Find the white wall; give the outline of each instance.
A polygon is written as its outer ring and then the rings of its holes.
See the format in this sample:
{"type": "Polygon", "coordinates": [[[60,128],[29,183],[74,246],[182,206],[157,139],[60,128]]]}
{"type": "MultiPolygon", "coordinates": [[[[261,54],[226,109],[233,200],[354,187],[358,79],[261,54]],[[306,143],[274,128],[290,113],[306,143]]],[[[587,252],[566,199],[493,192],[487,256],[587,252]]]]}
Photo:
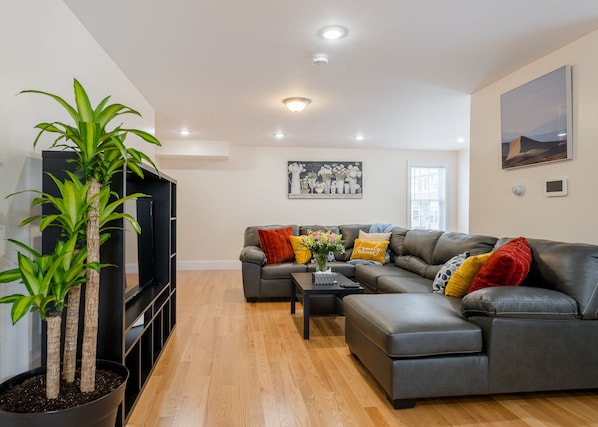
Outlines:
{"type": "Polygon", "coordinates": [[[239,268],[238,256],[243,244],[243,232],[246,226],[272,224],[338,224],[383,222],[406,226],[407,222],[406,194],[407,178],[407,163],[426,164],[443,164],[447,166],[449,200],[448,229],[457,229],[457,152],[403,151],[350,149],[250,148],[231,147],[229,160],[160,159],[159,166],[164,172],[178,180],[177,228],[177,259],[181,268],[239,268]],[[287,161],[363,161],[363,180],[364,194],[362,199],[287,199],[287,161]]]}
{"type": "MultiPolygon", "coordinates": [[[[154,110],[78,21],[61,0],[3,0],[0,19],[0,136],[0,230],[4,229],[4,236],[31,242],[35,236],[26,229],[19,229],[18,224],[22,218],[29,215],[27,201],[23,199],[5,199],[6,195],[15,191],[41,185],[41,163],[39,159],[41,150],[48,146],[45,141],[34,152],[32,146],[36,133],[32,126],[42,121],[67,119],[62,109],[50,99],[37,95],[15,95],[23,89],[38,89],[58,94],[73,103],[72,86],[75,77],[85,86],[93,103],[97,104],[105,95],[114,94],[112,101],[131,106],[142,113],[143,119],[126,119],[126,125],[146,129],[154,127],[154,110]]],[[[33,343],[39,341],[35,335],[26,342],[20,337],[37,333],[38,327],[32,318],[23,319],[15,327],[11,327],[9,306],[0,304],[0,380],[26,369],[35,355],[29,354],[33,343]]],[[[0,268],[4,269],[15,264],[15,251],[3,242],[0,246],[0,268]]],[[[153,155],[153,147],[144,147],[144,151],[153,155]]],[[[0,295],[6,294],[8,290],[5,285],[0,290],[0,295]]]]}
{"type": "Polygon", "coordinates": [[[598,44],[598,30],[556,51],[497,82],[473,94],[471,107],[470,232],[502,236],[526,236],[572,242],[598,243],[598,195],[596,190],[598,150],[598,58],[595,51],[598,44]],[[569,160],[501,171],[500,95],[566,64],[572,65],[573,103],[574,159],[569,160]],[[561,177],[568,178],[569,193],[567,197],[545,197],[543,193],[544,180],[561,177]],[[510,188],[515,184],[523,184],[528,188],[525,197],[517,198],[512,193],[510,188]]]}
{"type": "Polygon", "coordinates": [[[469,157],[470,153],[468,148],[457,152],[458,160],[457,183],[458,186],[457,191],[457,209],[458,215],[457,220],[458,222],[456,231],[467,233],[469,232],[469,180],[470,176],[469,161],[469,157]]]}

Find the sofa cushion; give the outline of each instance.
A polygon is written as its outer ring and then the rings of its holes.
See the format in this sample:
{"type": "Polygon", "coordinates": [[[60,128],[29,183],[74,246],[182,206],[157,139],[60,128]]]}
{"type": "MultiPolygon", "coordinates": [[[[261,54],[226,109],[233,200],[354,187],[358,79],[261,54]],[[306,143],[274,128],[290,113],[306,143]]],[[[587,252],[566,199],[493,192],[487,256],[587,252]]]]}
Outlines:
{"type": "Polygon", "coordinates": [[[529,271],[532,257],[530,248],[526,239],[522,237],[518,237],[500,247],[489,257],[473,280],[472,286],[469,290],[470,293],[483,288],[495,286],[518,286],[523,282],[529,271]]]}
{"type": "Polygon", "coordinates": [[[497,241],[495,237],[479,235],[472,235],[456,232],[444,232],[439,238],[434,249],[431,264],[442,264],[454,256],[464,252],[468,252],[472,255],[476,255],[492,251],[497,241]]]}
{"type": "Polygon", "coordinates": [[[345,249],[353,248],[355,239],[358,239],[360,231],[365,232],[369,231],[370,225],[368,224],[350,224],[348,225],[340,225],[339,228],[342,239],[344,243],[345,249]]]}
{"type": "Polygon", "coordinates": [[[383,294],[349,295],[343,299],[344,311],[348,321],[384,352],[391,357],[419,357],[482,352],[482,336],[480,328],[464,319],[460,311],[459,300],[432,293],[425,294],[383,294]]]}
{"type": "Polygon", "coordinates": [[[404,254],[404,242],[406,234],[410,230],[400,227],[396,227],[391,230],[390,244],[389,247],[395,255],[399,256],[404,254]]]}
{"type": "Polygon", "coordinates": [[[437,293],[444,293],[447,285],[451,277],[455,272],[463,263],[469,256],[469,252],[463,252],[463,253],[456,255],[450,259],[442,266],[440,270],[437,274],[432,284],[433,291],[437,293]]]}
{"type": "Polygon", "coordinates": [[[462,311],[466,317],[478,316],[497,317],[545,319],[561,320],[578,318],[577,302],[572,298],[560,292],[545,289],[521,286],[517,287],[493,287],[483,289],[465,296],[462,301],[462,311]]]}
{"type": "Polygon", "coordinates": [[[528,239],[533,256],[530,272],[523,285],[549,288],[566,294],[577,300],[579,313],[583,319],[598,319],[598,246],[580,243],[569,243],[537,239],[528,239]]]}
{"type": "Polygon", "coordinates": [[[386,264],[381,266],[373,265],[355,265],[355,278],[366,290],[366,292],[377,292],[377,283],[380,277],[387,276],[414,275],[414,273],[398,268],[391,264],[386,264]]]}
{"type": "Polygon", "coordinates": [[[432,291],[431,280],[410,272],[403,270],[404,275],[390,276],[383,276],[378,278],[377,283],[377,293],[431,293],[432,291]]]}
{"type": "Polygon", "coordinates": [[[295,261],[300,264],[305,264],[311,261],[312,257],[311,251],[303,245],[303,240],[301,236],[289,236],[290,241],[295,257],[295,261]]]}
{"type": "MultiPolygon", "coordinates": [[[[404,241],[404,255],[412,255],[422,259],[427,264],[434,264],[433,259],[433,253],[436,245],[443,232],[438,230],[422,230],[416,229],[414,230],[410,230],[406,233],[404,241]]],[[[448,258],[438,263],[439,264],[444,263],[448,258]]],[[[453,254],[455,256],[458,252],[453,254]]]]}
{"type": "Polygon", "coordinates": [[[294,262],[285,262],[277,264],[267,264],[261,268],[261,279],[273,280],[274,279],[283,279],[290,284],[291,278],[291,273],[306,272],[307,270],[307,266],[303,264],[299,264],[294,262]]]}
{"type": "Polygon", "coordinates": [[[400,255],[395,258],[395,265],[430,279],[434,279],[442,264],[433,265],[432,260],[433,252],[436,244],[443,232],[438,230],[410,230],[405,234],[404,241],[400,255]]]}
{"type": "Polygon", "coordinates": [[[462,297],[467,294],[475,277],[483,265],[494,252],[487,253],[468,257],[463,263],[455,272],[451,277],[445,289],[445,295],[455,297],[462,297]]]}
{"type": "Polygon", "coordinates": [[[293,261],[295,256],[289,238],[292,235],[293,231],[291,227],[285,227],[287,228],[273,229],[258,229],[258,233],[261,247],[266,255],[266,264],[275,264],[288,261],[293,261]]]}
{"type": "Polygon", "coordinates": [[[354,245],[350,260],[352,261],[357,260],[364,260],[373,261],[381,264],[385,263],[386,250],[389,244],[389,241],[369,241],[358,239],[356,239],[354,245]]]}
{"type": "Polygon", "coordinates": [[[416,256],[410,255],[402,255],[395,258],[394,264],[398,267],[406,270],[412,272],[416,273],[423,277],[433,280],[436,275],[442,266],[443,265],[431,265],[427,263],[422,259],[416,256]]]}

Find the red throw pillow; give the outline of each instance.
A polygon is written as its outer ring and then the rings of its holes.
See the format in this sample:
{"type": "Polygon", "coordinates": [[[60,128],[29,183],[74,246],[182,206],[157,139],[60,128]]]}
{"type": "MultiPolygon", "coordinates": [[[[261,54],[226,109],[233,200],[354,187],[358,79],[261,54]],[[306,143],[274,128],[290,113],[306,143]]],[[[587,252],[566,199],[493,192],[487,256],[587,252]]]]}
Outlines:
{"type": "Polygon", "coordinates": [[[522,237],[514,239],[497,249],[488,259],[483,265],[474,279],[471,287],[468,293],[488,287],[499,286],[518,286],[523,282],[529,271],[532,257],[530,248],[526,239],[522,237]]]}
{"type": "Polygon", "coordinates": [[[288,227],[284,228],[271,230],[259,229],[258,230],[260,245],[266,256],[266,264],[274,264],[294,260],[294,253],[290,241],[289,236],[293,235],[292,227],[288,227]]]}

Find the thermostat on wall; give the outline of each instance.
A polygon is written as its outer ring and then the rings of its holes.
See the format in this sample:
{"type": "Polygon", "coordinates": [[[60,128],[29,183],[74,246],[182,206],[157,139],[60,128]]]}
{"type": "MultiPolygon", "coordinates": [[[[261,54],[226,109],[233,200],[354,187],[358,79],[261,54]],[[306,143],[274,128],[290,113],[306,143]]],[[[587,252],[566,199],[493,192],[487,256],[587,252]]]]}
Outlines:
{"type": "Polygon", "coordinates": [[[561,178],[559,179],[551,179],[545,181],[545,192],[544,190],[546,196],[550,197],[567,196],[567,179],[561,178]]]}

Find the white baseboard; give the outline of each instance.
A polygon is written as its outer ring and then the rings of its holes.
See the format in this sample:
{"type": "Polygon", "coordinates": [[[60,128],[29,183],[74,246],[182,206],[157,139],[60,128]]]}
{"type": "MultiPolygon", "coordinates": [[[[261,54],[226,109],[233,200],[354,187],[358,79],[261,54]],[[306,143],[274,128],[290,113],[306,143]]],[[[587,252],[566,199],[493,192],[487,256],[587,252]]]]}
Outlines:
{"type": "Polygon", "coordinates": [[[177,269],[180,270],[241,270],[241,261],[233,261],[217,260],[215,261],[177,261],[177,269]]]}

